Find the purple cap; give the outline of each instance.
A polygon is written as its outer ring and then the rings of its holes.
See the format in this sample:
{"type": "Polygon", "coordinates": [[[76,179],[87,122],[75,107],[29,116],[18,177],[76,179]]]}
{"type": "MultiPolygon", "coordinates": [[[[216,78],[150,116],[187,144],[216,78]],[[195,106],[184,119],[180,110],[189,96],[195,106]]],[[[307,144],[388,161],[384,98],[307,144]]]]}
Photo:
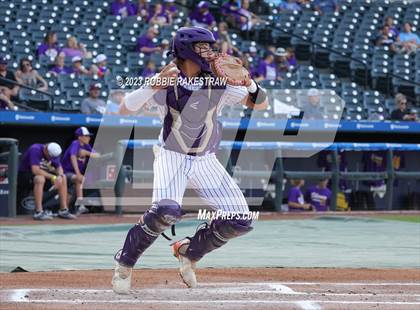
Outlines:
{"type": "Polygon", "coordinates": [[[89,88],[89,91],[96,89],[101,89],[101,84],[97,83],[92,83],[89,88]]]}
{"type": "Polygon", "coordinates": [[[85,127],[82,127],[78,128],[75,132],[75,134],[77,137],[82,136],[92,136],[93,134],[89,132],[89,130],[85,127]]]}
{"type": "Polygon", "coordinates": [[[202,9],[206,8],[205,9],[209,8],[209,5],[207,1],[200,1],[197,6],[198,8],[202,9]]]}

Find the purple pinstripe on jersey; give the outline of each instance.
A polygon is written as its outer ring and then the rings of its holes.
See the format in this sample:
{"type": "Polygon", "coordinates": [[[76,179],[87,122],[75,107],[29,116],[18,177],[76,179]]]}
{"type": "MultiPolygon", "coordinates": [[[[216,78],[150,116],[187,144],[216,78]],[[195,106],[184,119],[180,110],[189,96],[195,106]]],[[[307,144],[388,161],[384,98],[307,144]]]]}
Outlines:
{"type": "Polygon", "coordinates": [[[153,201],[159,201],[162,199],[172,199],[182,205],[182,199],[186,188],[188,184],[197,192],[198,196],[204,200],[211,208],[226,211],[233,211],[243,213],[248,212],[248,206],[241,190],[213,153],[202,156],[192,156],[175,152],[161,148],[156,157],[154,165],[154,171],[155,175],[154,180],[153,201]]]}
{"type": "Polygon", "coordinates": [[[202,155],[216,148],[221,139],[221,132],[217,120],[218,104],[220,103],[225,87],[219,87],[215,89],[202,88],[194,91],[185,88],[182,86],[178,85],[169,87],[165,92],[155,95],[155,101],[161,102],[164,101],[167,107],[163,122],[162,137],[164,142],[165,148],[181,153],[193,155],[202,155]]]}

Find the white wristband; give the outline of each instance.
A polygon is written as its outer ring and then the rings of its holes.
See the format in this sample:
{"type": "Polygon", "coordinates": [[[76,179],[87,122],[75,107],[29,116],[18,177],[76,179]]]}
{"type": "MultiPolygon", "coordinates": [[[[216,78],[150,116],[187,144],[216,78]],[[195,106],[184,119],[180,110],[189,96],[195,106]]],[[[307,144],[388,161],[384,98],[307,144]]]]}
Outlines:
{"type": "Polygon", "coordinates": [[[248,88],[247,86],[247,89],[249,93],[255,93],[257,90],[257,86],[254,80],[251,80],[251,84],[248,88]]]}

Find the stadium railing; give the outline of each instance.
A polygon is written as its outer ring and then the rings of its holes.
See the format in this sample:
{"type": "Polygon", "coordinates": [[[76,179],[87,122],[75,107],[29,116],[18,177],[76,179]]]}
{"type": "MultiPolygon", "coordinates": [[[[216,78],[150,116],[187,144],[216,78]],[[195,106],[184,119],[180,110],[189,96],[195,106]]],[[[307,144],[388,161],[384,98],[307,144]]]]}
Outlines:
{"type": "MultiPolygon", "coordinates": [[[[271,176],[275,183],[275,209],[280,212],[283,199],[283,181],[286,179],[320,179],[331,178],[331,187],[332,193],[331,210],[336,210],[336,198],[339,191],[339,184],[340,180],[365,181],[370,180],[386,180],[386,191],[388,194],[386,200],[386,209],[392,210],[393,194],[394,189],[393,186],[395,179],[420,179],[420,171],[395,171],[393,167],[393,151],[420,151],[420,144],[363,143],[335,143],[331,144],[323,143],[306,143],[274,142],[244,142],[222,141],[220,145],[220,150],[226,152],[221,156],[230,156],[229,152],[234,149],[239,150],[254,150],[258,149],[275,151],[277,156],[271,176]],[[283,153],[289,150],[306,152],[314,149],[331,151],[332,155],[332,167],[331,171],[297,171],[285,170],[281,158],[283,153]],[[339,168],[338,153],[341,151],[385,151],[387,154],[387,165],[385,170],[380,172],[340,171],[339,168]]],[[[132,169],[130,165],[125,165],[120,169],[114,189],[116,200],[116,206],[115,210],[117,214],[122,214],[123,201],[123,197],[125,186],[125,181],[127,178],[132,180],[136,177],[150,177],[154,174],[152,170],[138,170],[132,169]]],[[[117,163],[123,163],[124,156],[127,149],[150,149],[159,142],[156,140],[119,140],[115,155],[117,163]]],[[[235,171],[235,176],[250,177],[266,176],[268,171],[254,170],[242,170],[240,171],[235,171]]],[[[234,167],[229,157],[226,168],[231,175],[234,167]]]]}
{"type": "MultiPolygon", "coordinates": [[[[54,95],[50,93],[25,85],[9,79],[0,76],[0,80],[9,83],[31,91],[32,92],[41,94],[47,96],[49,99],[49,109],[52,110],[54,109],[54,95]]],[[[26,105],[21,104],[17,104],[17,106],[24,108],[31,111],[36,112],[40,110],[31,107],[25,104],[26,105]]]]}

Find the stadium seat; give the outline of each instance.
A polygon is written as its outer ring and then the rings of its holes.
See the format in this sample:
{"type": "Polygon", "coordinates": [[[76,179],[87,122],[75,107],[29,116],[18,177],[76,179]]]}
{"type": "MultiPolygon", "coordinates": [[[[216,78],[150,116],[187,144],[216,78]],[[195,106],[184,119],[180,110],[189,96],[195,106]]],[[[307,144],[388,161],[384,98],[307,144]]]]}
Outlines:
{"type": "Polygon", "coordinates": [[[89,22],[95,21],[97,22],[101,20],[105,15],[105,10],[104,12],[102,8],[96,8],[90,7],[85,10],[83,20],[89,22]]]}
{"type": "Polygon", "coordinates": [[[86,94],[83,90],[79,89],[69,89],[65,91],[66,95],[66,99],[70,101],[73,108],[75,109],[79,107],[82,101],[86,96],[86,94]]]}
{"type": "MultiPolygon", "coordinates": [[[[346,111],[346,117],[369,116],[369,109],[375,113],[368,98],[361,88],[356,90],[348,87],[349,83],[355,82],[370,92],[379,91],[383,107],[387,95],[400,91],[418,100],[420,95],[420,88],[412,85],[411,81],[420,82],[420,51],[414,56],[392,55],[388,49],[375,47],[374,40],[386,16],[393,16],[397,26],[406,21],[410,21],[415,25],[418,33],[420,18],[420,8],[417,3],[408,1],[373,0],[340,0],[340,13],[317,14],[308,4],[300,11],[280,11],[272,4],[267,4],[264,9],[252,2],[251,6],[263,18],[271,20],[270,26],[260,24],[253,33],[254,43],[247,39],[247,35],[230,29],[230,33],[233,44],[241,51],[249,50],[251,43],[256,45],[260,58],[264,53],[268,44],[285,47],[294,46],[300,69],[295,73],[288,74],[280,84],[285,88],[316,87],[333,90],[338,94],[342,94],[352,112],[346,111]],[[306,37],[310,42],[291,37],[292,33],[306,37]],[[339,54],[331,52],[325,48],[334,48],[339,54]],[[313,67],[313,71],[308,71],[309,65],[313,67]],[[388,77],[391,72],[395,77],[388,77]],[[318,44],[312,46],[310,41],[318,44]]],[[[15,69],[20,58],[29,55],[34,58],[36,46],[43,41],[45,35],[49,30],[56,31],[60,45],[64,45],[69,35],[75,35],[80,43],[84,43],[94,56],[104,52],[108,57],[108,65],[112,71],[113,75],[134,76],[141,72],[149,59],[160,65],[167,61],[162,55],[156,54],[150,58],[135,52],[138,37],[146,31],[148,24],[136,15],[123,18],[110,15],[109,1],[77,0],[66,1],[50,0],[27,0],[18,2],[0,1],[0,9],[3,13],[0,17],[0,53],[10,54],[15,69]]],[[[189,9],[181,8],[173,26],[160,27],[158,39],[169,38],[178,27],[184,25],[189,9]]],[[[40,72],[45,73],[51,64],[51,60],[45,57],[39,57],[40,72]]],[[[49,79],[54,85],[54,91],[60,90],[60,98],[67,102],[67,98],[61,89],[63,83],[49,79]]],[[[105,81],[106,86],[115,87],[115,79],[105,81]]],[[[92,60],[84,59],[83,64],[88,68],[92,65],[92,60]]],[[[271,82],[262,82],[265,86],[270,87],[271,82]]],[[[188,1],[192,6],[197,4],[193,1],[188,1]]],[[[70,66],[70,59],[65,60],[70,66]]],[[[253,66],[258,65],[250,61],[253,66]]]]}
{"type": "Polygon", "coordinates": [[[54,20],[59,21],[61,18],[61,12],[57,10],[51,9],[51,10],[47,8],[43,7],[43,8],[40,12],[39,16],[39,20],[45,20],[43,21],[54,20]]]}
{"type": "Polygon", "coordinates": [[[382,104],[385,100],[384,96],[382,95],[377,91],[365,91],[363,94],[363,104],[367,110],[368,109],[376,108],[379,106],[383,107],[383,104],[382,104]]]}
{"type": "Polygon", "coordinates": [[[61,91],[65,92],[66,91],[70,89],[80,89],[81,83],[81,81],[73,74],[69,75],[65,74],[59,74],[57,79],[60,86],[61,91]]]}
{"type": "Polygon", "coordinates": [[[49,97],[43,94],[38,93],[34,91],[27,89],[21,89],[19,93],[20,100],[24,102],[30,107],[37,109],[46,111],[51,110],[51,101],[49,97]]]}
{"type": "Polygon", "coordinates": [[[319,76],[322,89],[327,89],[334,90],[339,96],[341,93],[341,82],[339,78],[333,74],[326,74],[324,73],[319,76]]]}

